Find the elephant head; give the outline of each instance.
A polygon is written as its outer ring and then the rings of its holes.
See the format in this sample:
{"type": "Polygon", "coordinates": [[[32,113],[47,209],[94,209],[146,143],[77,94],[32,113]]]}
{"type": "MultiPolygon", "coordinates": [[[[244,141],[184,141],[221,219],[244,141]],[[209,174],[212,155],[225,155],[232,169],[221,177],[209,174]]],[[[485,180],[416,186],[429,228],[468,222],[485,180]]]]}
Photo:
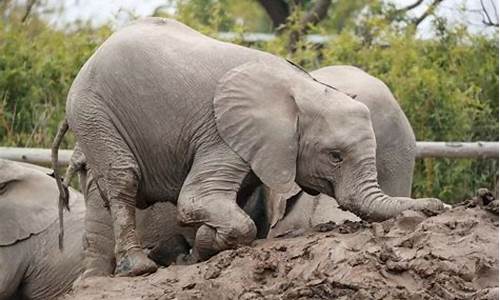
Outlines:
{"type": "Polygon", "coordinates": [[[217,128],[224,141],[250,165],[252,170],[268,188],[279,193],[288,193],[297,184],[307,192],[313,194],[324,193],[337,199],[340,206],[353,212],[363,218],[371,220],[383,220],[394,216],[406,209],[442,208],[442,203],[436,199],[427,199],[417,200],[400,197],[390,197],[383,193],[378,185],[375,156],[376,142],[368,108],[364,105],[332,87],[315,80],[311,75],[299,68],[285,61],[277,62],[250,62],[232,69],[219,81],[214,98],[214,106],[217,128]]]}

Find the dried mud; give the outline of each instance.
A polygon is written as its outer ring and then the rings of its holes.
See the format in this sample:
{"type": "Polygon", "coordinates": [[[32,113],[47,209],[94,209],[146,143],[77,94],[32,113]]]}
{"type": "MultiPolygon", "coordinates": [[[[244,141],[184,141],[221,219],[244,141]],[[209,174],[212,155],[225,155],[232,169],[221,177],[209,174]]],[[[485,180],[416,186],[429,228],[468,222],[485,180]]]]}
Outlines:
{"type": "Polygon", "coordinates": [[[133,278],[90,278],[76,284],[74,291],[64,299],[218,299],[419,299],[498,299],[498,202],[480,191],[478,196],[443,213],[406,211],[396,218],[380,223],[350,222],[340,225],[329,223],[319,225],[302,236],[257,241],[251,246],[223,252],[205,262],[188,266],[170,266],[148,276],[133,278]]]}

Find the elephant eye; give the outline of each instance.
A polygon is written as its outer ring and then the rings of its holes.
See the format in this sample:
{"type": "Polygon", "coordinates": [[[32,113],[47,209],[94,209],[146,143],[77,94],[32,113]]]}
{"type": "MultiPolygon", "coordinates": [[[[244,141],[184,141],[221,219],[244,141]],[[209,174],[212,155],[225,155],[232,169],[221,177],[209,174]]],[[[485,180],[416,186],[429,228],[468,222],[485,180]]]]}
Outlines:
{"type": "Polygon", "coordinates": [[[0,194],[2,194],[7,190],[7,186],[9,182],[3,182],[1,183],[0,184],[0,194]]]}
{"type": "Polygon", "coordinates": [[[13,180],[9,180],[4,182],[0,182],[0,195],[5,193],[7,191],[10,184],[17,181],[16,179],[11,179],[13,180]]]}
{"type": "Polygon", "coordinates": [[[334,150],[330,152],[330,158],[333,163],[341,163],[343,160],[342,156],[340,151],[336,150],[334,150]]]}

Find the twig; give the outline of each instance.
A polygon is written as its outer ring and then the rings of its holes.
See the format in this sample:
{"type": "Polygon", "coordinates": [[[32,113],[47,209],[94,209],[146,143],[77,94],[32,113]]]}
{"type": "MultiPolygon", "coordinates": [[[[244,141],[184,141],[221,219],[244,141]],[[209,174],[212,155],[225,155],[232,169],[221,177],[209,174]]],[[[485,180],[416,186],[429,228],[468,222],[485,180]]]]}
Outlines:
{"type": "Polygon", "coordinates": [[[422,4],[424,0],[417,0],[416,2],[407,6],[397,10],[397,12],[402,12],[414,9],[415,8],[421,4],[422,4]]]}
{"type": "Polygon", "coordinates": [[[494,26],[498,27],[499,26],[498,17],[495,5],[492,3],[491,3],[494,9],[497,21],[493,21],[487,10],[485,5],[484,4],[483,0],[480,0],[481,8],[482,8],[483,24],[489,26],[494,26]]]}
{"type": "Polygon", "coordinates": [[[27,4],[26,10],[24,15],[21,20],[22,23],[24,23],[27,19],[31,13],[32,9],[36,3],[38,1],[36,0],[29,0],[27,4]]]}
{"type": "Polygon", "coordinates": [[[440,3],[444,1],[445,0],[434,0],[428,7],[424,13],[419,17],[415,19],[414,19],[413,23],[417,26],[430,15],[432,14],[440,3]]]}
{"type": "Polygon", "coordinates": [[[318,0],[311,10],[307,12],[300,22],[300,30],[292,31],[290,35],[289,48],[289,52],[295,52],[297,43],[300,37],[305,34],[308,30],[310,25],[316,25],[327,16],[328,10],[332,2],[331,0],[318,0]]]}

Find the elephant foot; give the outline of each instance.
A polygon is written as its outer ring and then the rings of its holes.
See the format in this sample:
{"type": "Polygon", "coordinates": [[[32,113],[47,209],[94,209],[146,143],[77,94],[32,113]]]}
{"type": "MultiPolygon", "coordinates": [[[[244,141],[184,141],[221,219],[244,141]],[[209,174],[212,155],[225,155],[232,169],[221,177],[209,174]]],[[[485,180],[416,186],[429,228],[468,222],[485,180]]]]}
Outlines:
{"type": "Polygon", "coordinates": [[[190,249],[191,248],[183,235],[177,234],[168,239],[162,240],[149,252],[148,257],[152,260],[157,264],[163,266],[168,266],[173,263],[176,263],[184,257],[189,255],[190,249]]]}
{"type": "Polygon", "coordinates": [[[118,260],[115,272],[115,276],[123,277],[128,276],[137,276],[141,275],[154,273],[158,268],[156,264],[146,256],[142,249],[131,249],[122,257],[118,260]]]}
{"type": "Polygon", "coordinates": [[[213,228],[206,225],[201,225],[196,234],[195,242],[191,256],[190,260],[204,261],[213,256],[225,248],[230,248],[228,247],[222,247],[216,243],[216,235],[217,231],[213,228]]]}

